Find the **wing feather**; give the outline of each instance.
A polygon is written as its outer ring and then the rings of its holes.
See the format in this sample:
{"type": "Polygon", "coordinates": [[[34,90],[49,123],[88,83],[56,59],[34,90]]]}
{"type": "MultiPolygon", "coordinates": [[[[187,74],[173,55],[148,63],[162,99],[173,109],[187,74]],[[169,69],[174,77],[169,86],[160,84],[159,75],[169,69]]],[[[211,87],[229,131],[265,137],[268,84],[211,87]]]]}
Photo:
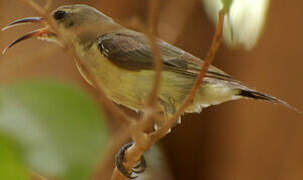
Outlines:
{"type": "MultiPolygon", "coordinates": [[[[109,33],[105,34],[100,37],[98,41],[98,46],[102,54],[113,63],[123,68],[136,71],[144,69],[153,69],[153,57],[150,46],[148,40],[144,34],[129,30],[124,30],[119,32],[109,33]]],[[[163,61],[164,66],[164,70],[171,71],[193,77],[196,77],[199,72],[204,61],[176,47],[169,44],[162,40],[158,39],[157,43],[160,51],[161,57],[163,61]]],[[[215,67],[211,66],[208,71],[206,76],[212,78],[229,81],[238,82],[227,74],[215,67]]]]}

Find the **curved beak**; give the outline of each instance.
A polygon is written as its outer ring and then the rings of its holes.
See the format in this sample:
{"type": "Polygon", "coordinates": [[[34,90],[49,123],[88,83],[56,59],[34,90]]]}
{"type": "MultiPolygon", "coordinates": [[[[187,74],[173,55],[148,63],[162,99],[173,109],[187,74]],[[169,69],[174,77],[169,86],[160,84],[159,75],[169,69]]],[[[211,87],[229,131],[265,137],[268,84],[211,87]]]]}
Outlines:
{"type": "MultiPolygon", "coordinates": [[[[52,39],[50,38],[56,37],[56,34],[50,31],[48,27],[44,27],[46,28],[43,28],[29,32],[14,41],[5,48],[2,52],[2,54],[5,54],[9,48],[10,48],[16,44],[24,40],[36,37],[39,38],[52,39]]],[[[38,24],[42,25],[44,21],[44,19],[40,17],[26,17],[28,18],[24,18],[16,20],[10,23],[1,30],[4,31],[8,29],[16,26],[19,25],[31,23],[32,24],[38,24]]]]}
{"type": "Polygon", "coordinates": [[[7,25],[3,28],[2,27],[2,31],[4,31],[15,26],[23,24],[32,23],[37,24],[41,24],[43,22],[43,18],[41,17],[27,17],[25,18],[19,19],[12,22],[7,25]]]}

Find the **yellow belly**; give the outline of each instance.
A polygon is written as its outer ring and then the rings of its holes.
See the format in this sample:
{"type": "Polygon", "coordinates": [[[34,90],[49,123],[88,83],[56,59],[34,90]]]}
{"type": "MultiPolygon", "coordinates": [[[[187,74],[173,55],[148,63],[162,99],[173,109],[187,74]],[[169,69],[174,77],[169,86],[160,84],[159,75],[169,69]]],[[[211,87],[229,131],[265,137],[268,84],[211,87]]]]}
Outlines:
{"type": "MultiPolygon", "coordinates": [[[[143,108],[144,102],[147,98],[153,85],[154,71],[150,70],[131,71],[129,70],[123,69],[113,64],[100,53],[95,44],[89,51],[84,54],[79,54],[83,62],[89,67],[90,67],[93,74],[96,78],[98,84],[109,98],[115,102],[137,111],[143,108]]],[[[183,102],[190,90],[196,78],[186,76],[178,73],[167,71],[163,71],[162,76],[159,95],[158,99],[173,107],[172,108],[177,109],[183,102]]],[[[216,104],[238,97],[234,96],[237,92],[237,91],[224,86],[223,84],[219,84],[203,83],[196,96],[193,104],[186,110],[189,112],[199,112],[202,107],[206,107],[210,105],[216,104]]],[[[84,78],[91,84],[89,80],[79,67],[80,72],[84,78]]]]}

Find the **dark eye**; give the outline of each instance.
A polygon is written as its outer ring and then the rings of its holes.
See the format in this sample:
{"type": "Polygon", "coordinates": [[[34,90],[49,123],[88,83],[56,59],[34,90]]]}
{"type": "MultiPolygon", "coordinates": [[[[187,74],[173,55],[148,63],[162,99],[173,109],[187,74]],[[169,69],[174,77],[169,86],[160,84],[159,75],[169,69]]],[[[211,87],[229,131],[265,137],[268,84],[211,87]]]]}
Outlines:
{"type": "Polygon", "coordinates": [[[55,20],[59,20],[65,17],[66,13],[65,11],[59,10],[55,12],[53,16],[55,20]]]}

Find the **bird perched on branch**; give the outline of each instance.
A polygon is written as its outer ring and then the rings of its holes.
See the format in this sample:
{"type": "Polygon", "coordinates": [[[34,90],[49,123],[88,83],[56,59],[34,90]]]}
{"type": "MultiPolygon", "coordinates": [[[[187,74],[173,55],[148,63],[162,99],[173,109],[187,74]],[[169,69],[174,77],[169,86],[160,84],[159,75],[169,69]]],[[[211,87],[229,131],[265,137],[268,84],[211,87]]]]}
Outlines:
{"type": "MultiPolygon", "coordinates": [[[[59,33],[62,41],[72,44],[77,55],[90,71],[95,79],[94,83],[89,77],[79,66],[79,69],[83,77],[91,84],[98,83],[109,99],[117,103],[136,111],[141,111],[145,104],[144,100],[148,97],[153,85],[155,73],[153,68],[154,60],[149,40],[145,34],[128,29],[117,23],[111,18],[92,7],[85,5],[69,5],[62,6],[52,12],[52,18],[56,25],[57,30],[47,27],[33,31],[21,37],[8,46],[6,50],[19,42],[32,37],[36,37],[48,40],[60,42],[57,40],[59,33]]],[[[163,69],[162,73],[158,98],[158,105],[167,117],[171,117],[182,104],[190,91],[204,62],[203,60],[181,49],[169,44],[161,39],[157,39],[157,44],[163,64],[163,69]]],[[[231,100],[246,98],[263,100],[282,104],[288,107],[290,107],[286,102],[247,87],[229,75],[212,65],[208,70],[203,82],[200,86],[192,103],[185,111],[190,113],[199,112],[204,108],[231,100]]],[[[38,17],[30,17],[14,21],[4,28],[4,30],[16,25],[26,23],[39,23],[44,24],[45,19],[38,17]]]]}

